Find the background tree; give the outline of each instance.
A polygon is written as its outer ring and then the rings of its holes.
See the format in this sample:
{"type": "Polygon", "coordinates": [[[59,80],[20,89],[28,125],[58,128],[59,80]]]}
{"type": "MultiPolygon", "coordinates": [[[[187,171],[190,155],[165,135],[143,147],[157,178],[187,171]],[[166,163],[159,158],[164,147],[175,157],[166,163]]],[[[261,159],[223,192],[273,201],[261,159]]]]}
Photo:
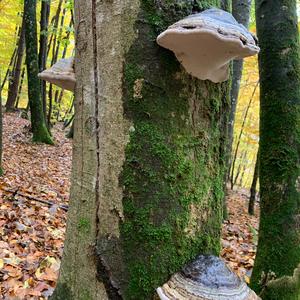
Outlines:
{"type": "MultiPolygon", "coordinates": [[[[233,137],[235,117],[237,103],[239,94],[241,78],[242,78],[243,64],[243,60],[234,60],[233,64],[232,85],[230,94],[231,102],[231,109],[229,123],[229,144],[228,142],[229,148],[229,154],[232,150],[233,137]]],[[[239,23],[244,25],[248,29],[249,25],[252,0],[232,0],[232,13],[235,18],[239,23]]],[[[229,167],[231,164],[231,158],[229,161],[229,167]]],[[[229,169],[228,175],[230,175],[230,167],[229,169]]]]}
{"type": "Polygon", "coordinates": [[[31,115],[31,122],[34,142],[41,142],[49,144],[52,144],[53,142],[46,126],[45,121],[40,93],[40,82],[38,78],[38,71],[39,69],[38,64],[37,41],[36,14],[36,0],[24,0],[24,15],[25,29],[26,51],[26,59],[28,79],[28,93],[29,103],[31,115]]]}
{"type": "MultiPolygon", "coordinates": [[[[46,69],[47,60],[48,44],[48,36],[49,32],[48,28],[49,26],[50,6],[51,0],[42,0],[41,8],[40,23],[40,30],[39,51],[39,72],[41,72],[46,69]]],[[[46,83],[45,81],[41,81],[41,96],[43,107],[43,112],[46,120],[47,106],[46,83]]]]}
{"type": "Polygon", "coordinates": [[[75,3],[77,30],[76,76],[77,80],[75,130],[72,185],[67,235],[60,277],[53,299],[152,299],[155,289],[184,264],[199,253],[220,253],[220,230],[222,221],[223,181],[226,166],[225,159],[227,136],[226,132],[229,112],[229,83],[215,84],[193,78],[186,73],[171,52],[158,47],[155,41],[157,35],[173,22],[194,12],[203,10],[213,6],[219,6],[219,1],[188,1],[179,3],[175,1],[109,1],[101,2],[80,0],[75,3]]]}
{"type": "Polygon", "coordinates": [[[14,109],[19,89],[19,82],[20,84],[22,66],[25,47],[25,34],[24,17],[22,23],[20,30],[20,33],[16,55],[14,68],[13,68],[11,76],[6,104],[5,106],[7,111],[10,111],[14,109]]]}
{"type": "MultiPolygon", "coordinates": [[[[299,162],[300,138],[300,78],[298,21],[296,11],[296,0],[282,0],[270,1],[256,0],[256,11],[257,29],[261,50],[259,61],[261,90],[260,149],[260,177],[261,213],[258,248],[251,284],[256,291],[262,290],[261,276],[266,277],[268,273],[274,272],[278,278],[287,275],[292,275],[300,260],[300,227],[299,223],[300,191],[299,162]]],[[[294,298],[284,298],[287,299],[296,299],[294,294],[294,298]]]]}
{"type": "Polygon", "coordinates": [[[250,196],[248,208],[248,212],[250,215],[254,215],[255,211],[255,203],[257,190],[256,189],[259,176],[259,151],[258,151],[256,159],[255,166],[252,183],[251,185],[250,192],[250,196]]]}

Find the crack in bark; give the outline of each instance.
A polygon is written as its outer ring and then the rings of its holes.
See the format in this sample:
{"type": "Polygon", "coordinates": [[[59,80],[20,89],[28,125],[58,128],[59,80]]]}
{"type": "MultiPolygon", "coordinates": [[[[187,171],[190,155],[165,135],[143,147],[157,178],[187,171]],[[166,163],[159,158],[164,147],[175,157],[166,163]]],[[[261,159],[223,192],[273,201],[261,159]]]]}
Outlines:
{"type": "Polygon", "coordinates": [[[95,107],[96,145],[97,165],[97,169],[95,191],[96,203],[95,238],[96,238],[95,245],[95,250],[94,254],[96,258],[97,266],[97,275],[98,279],[102,282],[105,288],[107,295],[110,300],[122,300],[122,296],[120,295],[120,291],[118,287],[116,287],[111,277],[111,273],[109,267],[102,256],[97,253],[96,249],[97,241],[99,237],[99,231],[100,221],[99,217],[100,201],[99,183],[100,179],[100,165],[101,167],[100,158],[100,133],[99,110],[100,101],[99,92],[99,83],[97,57],[98,59],[97,38],[97,28],[96,5],[97,0],[92,0],[92,24],[93,46],[94,79],[95,89],[94,88],[95,98],[95,107]]]}

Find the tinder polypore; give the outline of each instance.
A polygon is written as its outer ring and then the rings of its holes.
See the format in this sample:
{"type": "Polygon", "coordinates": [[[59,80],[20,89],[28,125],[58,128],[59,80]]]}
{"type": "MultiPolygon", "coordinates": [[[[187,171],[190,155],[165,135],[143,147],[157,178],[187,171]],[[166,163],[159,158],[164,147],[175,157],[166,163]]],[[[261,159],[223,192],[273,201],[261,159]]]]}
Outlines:
{"type": "Polygon", "coordinates": [[[161,300],[229,300],[259,300],[260,298],[234,273],[227,267],[223,260],[218,257],[210,255],[199,255],[194,261],[187,265],[180,271],[172,276],[169,281],[157,289],[157,294],[161,300]]]}
{"type": "Polygon", "coordinates": [[[177,58],[189,74],[202,80],[208,79],[216,83],[228,80],[229,76],[229,65],[231,60],[240,59],[257,54],[260,50],[257,44],[257,39],[241,24],[239,24],[231,14],[220,9],[212,8],[200,13],[194,14],[172,25],[157,37],[157,44],[174,52],[177,58]]]}
{"type": "Polygon", "coordinates": [[[56,85],[64,89],[74,92],[75,88],[76,81],[74,69],[74,58],[69,58],[67,59],[61,59],[50,68],[45,70],[38,75],[41,79],[56,85]]]}

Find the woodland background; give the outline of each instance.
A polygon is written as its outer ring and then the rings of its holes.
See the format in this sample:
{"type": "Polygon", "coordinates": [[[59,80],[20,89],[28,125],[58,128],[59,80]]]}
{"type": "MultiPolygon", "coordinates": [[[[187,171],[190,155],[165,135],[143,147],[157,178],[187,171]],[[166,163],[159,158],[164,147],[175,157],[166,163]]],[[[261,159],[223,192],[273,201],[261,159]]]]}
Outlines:
{"type": "MultiPolygon", "coordinates": [[[[0,180],[1,209],[0,216],[0,283],[3,296],[34,297],[47,298],[53,291],[57,277],[63,245],[66,217],[67,203],[69,195],[72,143],[65,135],[69,131],[74,114],[73,103],[74,99],[73,94],[51,85],[47,84],[47,126],[51,128],[55,141],[55,146],[32,145],[29,136],[29,122],[26,118],[28,110],[27,87],[27,79],[24,56],[21,71],[22,78],[16,104],[17,112],[4,114],[4,158],[4,175],[0,180]],[[21,239],[25,245],[18,244],[21,239]]],[[[228,200],[230,219],[224,223],[222,244],[223,248],[222,255],[233,269],[248,282],[254,262],[256,248],[258,223],[258,210],[254,217],[247,214],[247,202],[248,192],[252,182],[259,142],[259,81],[257,57],[252,57],[245,60],[236,115],[232,153],[233,161],[230,174],[230,183],[235,192],[229,192],[228,200]]],[[[23,1],[0,0],[0,83],[4,82],[2,92],[2,105],[5,105],[22,22],[23,1]]],[[[73,0],[51,0],[50,25],[48,29],[48,45],[47,68],[61,58],[73,56],[74,52],[73,0]]],[[[254,7],[250,23],[250,31],[255,32],[254,7]]],[[[38,2],[38,12],[41,8],[41,1],[38,2]]],[[[39,35],[46,34],[39,30],[39,35]]]]}

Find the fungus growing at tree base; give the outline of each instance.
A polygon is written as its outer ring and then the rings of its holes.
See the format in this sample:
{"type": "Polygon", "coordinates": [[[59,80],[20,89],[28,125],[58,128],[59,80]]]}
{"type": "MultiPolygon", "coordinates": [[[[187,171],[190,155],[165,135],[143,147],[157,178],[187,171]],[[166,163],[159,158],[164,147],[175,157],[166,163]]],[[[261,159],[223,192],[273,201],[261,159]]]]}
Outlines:
{"type": "Polygon", "coordinates": [[[161,300],[171,300],[175,299],[180,300],[229,300],[261,300],[247,285],[247,284],[228,268],[223,260],[215,256],[209,255],[199,255],[194,261],[187,265],[180,271],[173,275],[167,283],[157,289],[157,293],[161,300]]]}

